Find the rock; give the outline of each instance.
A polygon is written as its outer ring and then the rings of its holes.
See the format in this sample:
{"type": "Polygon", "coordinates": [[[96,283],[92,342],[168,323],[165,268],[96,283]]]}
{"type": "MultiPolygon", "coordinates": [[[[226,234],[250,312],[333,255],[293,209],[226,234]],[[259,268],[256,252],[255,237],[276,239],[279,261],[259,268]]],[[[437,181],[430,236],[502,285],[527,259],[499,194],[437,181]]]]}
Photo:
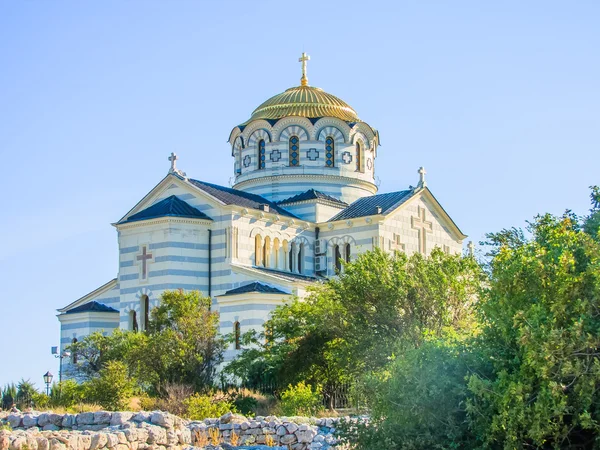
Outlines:
{"type": "Polygon", "coordinates": [[[10,439],[11,433],[8,431],[3,430],[1,431],[0,432],[0,450],[6,450],[9,448],[10,444],[10,439]]]}
{"type": "Polygon", "coordinates": [[[24,436],[16,436],[15,438],[10,441],[9,449],[12,450],[21,450],[24,445],[26,445],[26,437],[24,436]]]}
{"type": "Polygon", "coordinates": [[[289,422],[291,423],[286,424],[286,428],[289,434],[290,433],[295,433],[299,428],[295,423],[289,422]]]}
{"type": "Polygon", "coordinates": [[[152,413],[150,420],[152,423],[166,428],[172,428],[174,424],[174,417],[170,414],[161,411],[157,411],[152,413]]]}
{"type": "Polygon", "coordinates": [[[37,442],[37,446],[38,450],[49,450],[49,443],[48,439],[43,436],[37,436],[36,438],[37,442]]]}
{"type": "Polygon", "coordinates": [[[93,422],[95,424],[110,424],[111,420],[111,413],[110,413],[106,411],[98,411],[94,413],[94,417],[93,422]]]}
{"type": "Polygon", "coordinates": [[[148,437],[146,443],[151,444],[166,445],[167,443],[166,430],[158,426],[151,426],[148,430],[148,437]]]}
{"type": "Polygon", "coordinates": [[[92,425],[94,422],[94,413],[92,412],[84,412],[86,413],[81,413],[76,416],[76,421],[77,425],[92,425]]]}
{"type": "Polygon", "coordinates": [[[316,434],[316,432],[312,430],[298,430],[295,434],[297,438],[299,443],[311,443],[316,434]]]}
{"type": "Polygon", "coordinates": [[[64,428],[71,428],[77,424],[76,417],[76,415],[72,414],[65,414],[63,417],[61,425],[64,428]]]}
{"type": "Polygon", "coordinates": [[[33,414],[26,414],[22,419],[23,425],[25,428],[29,428],[37,426],[37,417],[32,415],[33,414]]]}
{"type": "Polygon", "coordinates": [[[49,423],[49,413],[41,413],[38,417],[38,426],[41,427],[49,423]]]}
{"type": "Polygon", "coordinates": [[[52,423],[47,423],[43,428],[44,431],[57,431],[61,428],[60,427],[52,423]]]}
{"type": "Polygon", "coordinates": [[[227,412],[227,413],[221,416],[220,419],[219,419],[222,424],[226,424],[230,422],[233,417],[233,413],[231,412],[227,412]]]}
{"type": "Polygon", "coordinates": [[[90,450],[96,450],[105,447],[108,440],[106,434],[104,433],[98,433],[91,436],[90,450]]]}
{"type": "Polygon", "coordinates": [[[22,426],[22,416],[19,414],[10,414],[6,419],[11,428],[15,429],[22,426]]]}
{"type": "Polygon", "coordinates": [[[113,426],[120,426],[124,424],[129,421],[132,417],[134,413],[128,412],[114,412],[116,413],[112,413],[112,416],[110,421],[110,425],[113,426]]]}
{"type": "Polygon", "coordinates": [[[84,450],[90,450],[91,444],[91,435],[83,434],[81,434],[80,437],[80,445],[82,446],[81,449],[84,450]]]}
{"type": "Polygon", "coordinates": [[[286,445],[293,444],[297,442],[297,438],[295,434],[287,434],[289,435],[282,436],[280,439],[280,443],[284,445],[286,445]]]}
{"type": "Polygon", "coordinates": [[[66,450],[66,445],[56,438],[54,438],[50,440],[50,445],[49,443],[50,449],[51,450],[66,450]]]}
{"type": "Polygon", "coordinates": [[[145,412],[139,412],[132,417],[132,420],[136,422],[148,422],[150,419],[150,415],[152,414],[145,412]]]}
{"type": "Polygon", "coordinates": [[[277,428],[276,433],[279,436],[283,436],[287,434],[287,428],[286,430],[285,426],[282,425],[277,428]]]}

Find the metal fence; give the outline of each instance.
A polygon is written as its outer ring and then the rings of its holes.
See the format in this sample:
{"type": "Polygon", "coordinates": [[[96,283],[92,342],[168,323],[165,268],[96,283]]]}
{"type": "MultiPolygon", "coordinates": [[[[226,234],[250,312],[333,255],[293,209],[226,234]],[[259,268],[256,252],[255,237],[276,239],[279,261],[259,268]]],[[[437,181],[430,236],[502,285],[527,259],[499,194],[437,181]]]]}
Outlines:
{"type": "MultiPolygon", "coordinates": [[[[356,396],[353,394],[352,383],[345,383],[323,388],[322,393],[322,403],[325,408],[330,409],[344,409],[357,408],[360,406],[356,396]]],[[[281,394],[287,389],[287,386],[280,386],[276,383],[263,382],[258,384],[248,385],[243,384],[239,385],[231,384],[221,386],[223,390],[235,389],[240,390],[239,396],[244,397],[244,390],[259,392],[264,395],[268,395],[280,398],[281,394]]]]}

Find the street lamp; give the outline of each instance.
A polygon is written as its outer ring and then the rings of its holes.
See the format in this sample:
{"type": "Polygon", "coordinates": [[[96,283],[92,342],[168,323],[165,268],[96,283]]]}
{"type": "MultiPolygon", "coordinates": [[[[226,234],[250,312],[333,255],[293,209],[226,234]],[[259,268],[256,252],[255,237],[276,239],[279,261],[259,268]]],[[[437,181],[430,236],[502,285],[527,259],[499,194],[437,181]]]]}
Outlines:
{"type": "Polygon", "coordinates": [[[43,375],[44,382],[46,385],[46,392],[49,397],[49,392],[51,381],[52,383],[53,376],[51,372],[47,370],[46,374],[43,375]]]}
{"type": "Polygon", "coordinates": [[[59,359],[59,395],[61,394],[62,386],[62,362],[63,358],[69,358],[71,355],[71,353],[67,351],[63,351],[62,353],[59,353],[58,348],[57,346],[52,346],[51,348],[51,352],[54,356],[54,357],[59,359]]]}

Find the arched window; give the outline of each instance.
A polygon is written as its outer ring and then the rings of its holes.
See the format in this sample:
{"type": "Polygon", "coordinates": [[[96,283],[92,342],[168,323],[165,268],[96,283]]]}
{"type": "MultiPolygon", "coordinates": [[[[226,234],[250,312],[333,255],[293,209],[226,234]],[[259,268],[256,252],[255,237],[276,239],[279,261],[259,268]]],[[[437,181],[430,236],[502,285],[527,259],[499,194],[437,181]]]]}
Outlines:
{"type": "Polygon", "coordinates": [[[339,245],[335,245],[334,248],[334,259],[335,269],[336,273],[340,273],[342,269],[342,264],[341,249],[339,245]]]}
{"type": "Polygon", "coordinates": [[[260,235],[256,235],[255,238],[255,266],[260,266],[263,254],[264,249],[263,251],[262,239],[260,235]]]}
{"type": "Polygon", "coordinates": [[[239,321],[234,322],[234,329],[235,345],[235,349],[237,350],[241,349],[241,329],[239,321]]]}
{"type": "Polygon", "coordinates": [[[300,244],[298,250],[297,268],[297,272],[301,274],[303,273],[304,263],[303,265],[304,253],[304,244],[300,244]]]}
{"type": "Polygon", "coordinates": [[[147,295],[143,295],[140,299],[140,302],[142,318],[141,330],[146,331],[148,326],[149,320],[149,299],[147,295]]]}
{"type": "Polygon", "coordinates": [[[260,264],[264,267],[270,267],[270,260],[271,246],[271,242],[270,237],[266,236],[264,240],[263,254],[262,257],[262,264],[260,264]]]}
{"type": "Polygon", "coordinates": [[[264,169],[265,167],[266,162],[265,149],[265,141],[266,140],[262,139],[258,141],[258,169],[264,169]]]}
{"type": "Polygon", "coordinates": [[[351,256],[351,248],[350,243],[346,243],[348,244],[345,244],[345,260],[348,264],[350,262],[351,256]]]}
{"type": "Polygon", "coordinates": [[[300,158],[299,139],[296,135],[289,138],[289,166],[299,166],[300,158]]]}
{"type": "MultiPolygon", "coordinates": [[[[78,360],[78,356],[76,351],[73,348],[71,351],[71,363],[73,364],[77,364],[78,360]]],[[[78,342],[77,338],[73,338],[71,344],[75,344],[78,342]]]]}
{"type": "Polygon", "coordinates": [[[361,142],[357,142],[356,145],[356,171],[361,172],[363,171],[362,160],[363,159],[362,148],[361,142]]]}
{"type": "Polygon", "coordinates": [[[335,163],[334,161],[335,159],[335,145],[333,137],[329,136],[328,136],[325,141],[325,148],[326,152],[325,155],[326,167],[334,167],[335,163]]]}
{"type": "Polygon", "coordinates": [[[135,310],[131,310],[129,313],[129,329],[132,331],[137,332],[138,330],[137,314],[135,310]]]}
{"type": "Polygon", "coordinates": [[[236,175],[241,174],[242,170],[242,160],[241,156],[243,151],[239,148],[235,150],[235,169],[236,175]]]}
{"type": "Polygon", "coordinates": [[[294,252],[295,254],[296,245],[295,243],[291,243],[289,246],[289,270],[290,272],[294,272],[294,252]]]}

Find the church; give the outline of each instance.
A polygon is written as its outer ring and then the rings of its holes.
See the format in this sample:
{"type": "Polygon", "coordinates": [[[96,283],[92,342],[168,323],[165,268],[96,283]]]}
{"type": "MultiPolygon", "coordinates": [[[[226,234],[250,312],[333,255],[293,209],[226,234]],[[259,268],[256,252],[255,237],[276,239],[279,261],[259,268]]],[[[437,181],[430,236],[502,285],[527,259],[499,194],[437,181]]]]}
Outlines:
{"type": "MultiPolygon", "coordinates": [[[[451,254],[461,254],[465,236],[427,187],[424,168],[419,168],[417,184],[399,192],[379,193],[375,180],[375,169],[380,137],[377,130],[359,118],[356,111],[341,99],[307,83],[307,56],[304,52],[301,57],[302,75],[300,84],[270,98],[255,109],[248,120],[234,127],[229,136],[233,161],[234,182],[231,188],[193,179],[177,167],[177,156],[171,153],[168,174],[116,223],[119,253],[118,276],[57,311],[61,329],[61,349],[96,331],[111,333],[115,328],[144,331],[152,308],[158,305],[163,290],[197,290],[212,299],[213,308],[220,313],[220,332],[240,334],[252,329],[260,329],[272,310],[295,296],[302,298],[310,285],[336,275],[343,269],[343,261],[350,261],[362,252],[378,248],[388,251],[429,254],[436,246],[451,254]]],[[[225,354],[225,361],[232,359],[240,348],[236,341],[225,354]]]]}

